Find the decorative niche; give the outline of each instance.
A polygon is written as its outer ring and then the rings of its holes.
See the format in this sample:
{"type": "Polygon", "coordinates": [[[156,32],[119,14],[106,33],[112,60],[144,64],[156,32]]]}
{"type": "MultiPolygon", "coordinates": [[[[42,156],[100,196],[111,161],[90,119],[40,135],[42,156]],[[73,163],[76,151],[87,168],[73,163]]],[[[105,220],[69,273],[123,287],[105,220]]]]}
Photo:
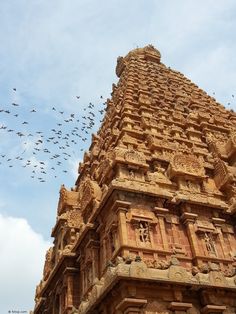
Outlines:
{"type": "Polygon", "coordinates": [[[143,209],[132,209],[130,213],[127,214],[127,219],[135,233],[135,237],[136,245],[142,247],[153,247],[154,243],[153,232],[154,234],[154,229],[157,223],[157,218],[156,218],[154,213],[143,209]]]}

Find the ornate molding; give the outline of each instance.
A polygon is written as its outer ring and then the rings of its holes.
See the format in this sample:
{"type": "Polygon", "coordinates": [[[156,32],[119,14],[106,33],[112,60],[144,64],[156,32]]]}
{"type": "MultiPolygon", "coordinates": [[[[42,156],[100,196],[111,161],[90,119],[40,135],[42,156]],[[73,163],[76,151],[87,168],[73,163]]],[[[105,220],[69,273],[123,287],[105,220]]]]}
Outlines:
{"type": "Polygon", "coordinates": [[[100,187],[97,182],[87,177],[81,184],[79,190],[79,199],[80,197],[81,210],[83,213],[84,214],[88,209],[92,211],[93,209],[98,207],[100,201],[102,196],[102,191],[100,187]]]}
{"type": "Polygon", "coordinates": [[[173,179],[178,177],[193,178],[203,180],[205,177],[205,170],[203,165],[198,158],[194,155],[188,155],[177,153],[172,157],[172,159],[168,168],[167,172],[170,178],[173,179]]]}
{"type": "Polygon", "coordinates": [[[59,197],[58,207],[57,211],[59,215],[64,211],[66,207],[70,207],[79,206],[78,199],[79,193],[76,191],[70,191],[66,189],[64,185],[62,185],[60,189],[60,199],[59,197]]]}

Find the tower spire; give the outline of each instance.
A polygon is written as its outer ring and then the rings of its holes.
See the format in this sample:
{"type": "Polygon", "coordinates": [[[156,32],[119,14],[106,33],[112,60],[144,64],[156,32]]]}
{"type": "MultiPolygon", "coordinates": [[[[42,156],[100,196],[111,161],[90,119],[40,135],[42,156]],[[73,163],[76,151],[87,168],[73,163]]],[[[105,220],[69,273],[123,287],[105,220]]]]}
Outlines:
{"type": "Polygon", "coordinates": [[[57,221],[52,233],[55,245],[47,252],[43,279],[37,288],[34,314],[53,313],[105,314],[138,313],[223,313],[235,313],[236,276],[235,267],[236,238],[233,223],[236,211],[235,173],[236,157],[235,133],[236,129],[236,115],[225,108],[179,72],[172,70],[161,63],[161,56],[158,50],[150,45],[143,48],[137,48],[117,60],[116,73],[119,78],[117,85],[113,84],[111,98],[107,102],[106,115],[98,133],[92,137],[92,142],[81,163],[75,189],[70,192],[62,185],[59,198],[57,221]]]}

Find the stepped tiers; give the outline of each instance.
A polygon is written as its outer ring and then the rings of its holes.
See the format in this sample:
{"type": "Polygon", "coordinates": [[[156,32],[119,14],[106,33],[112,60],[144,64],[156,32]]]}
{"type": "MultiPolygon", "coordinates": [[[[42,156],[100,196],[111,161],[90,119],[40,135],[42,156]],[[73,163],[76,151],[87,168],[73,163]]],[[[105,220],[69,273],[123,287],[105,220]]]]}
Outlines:
{"type": "Polygon", "coordinates": [[[236,114],[226,109],[180,73],[162,65],[160,52],[151,45],[130,51],[127,56],[118,58],[116,72],[119,79],[117,85],[113,84],[111,98],[107,100],[106,114],[98,133],[92,136],[92,143],[79,166],[79,174],[74,189],[68,190],[61,186],[56,223],[52,231],[54,245],[47,251],[43,277],[36,289],[34,314],[185,314],[231,314],[236,313],[236,242],[235,229],[236,207],[236,114]]]}

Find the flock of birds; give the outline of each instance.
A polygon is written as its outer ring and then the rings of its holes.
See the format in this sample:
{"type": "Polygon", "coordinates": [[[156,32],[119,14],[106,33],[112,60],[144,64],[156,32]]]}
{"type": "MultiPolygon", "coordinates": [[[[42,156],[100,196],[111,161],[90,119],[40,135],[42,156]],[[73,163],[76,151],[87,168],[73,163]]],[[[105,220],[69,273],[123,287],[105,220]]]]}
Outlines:
{"type": "MultiPolygon", "coordinates": [[[[11,168],[18,166],[28,169],[27,173],[34,179],[42,183],[47,181],[48,178],[57,178],[60,173],[65,173],[69,172],[70,162],[72,160],[78,161],[80,159],[92,132],[96,129],[98,123],[102,121],[105,110],[106,103],[102,100],[104,96],[100,96],[101,100],[99,105],[95,105],[90,102],[88,105],[80,110],[81,114],[68,112],[60,110],[55,107],[51,107],[49,112],[44,112],[35,106],[27,109],[27,113],[23,105],[17,102],[13,102],[6,107],[0,107],[0,137],[5,145],[1,145],[0,152],[0,166],[11,168]]],[[[80,96],[75,96],[77,102],[80,100],[80,96]]],[[[17,92],[16,88],[13,88],[13,93],[17,92]]]]}
{"type": "MultiPolygon", "coordinates": [[[[36,106],[26,106],[17,101],[11,103],[6,107],[0,105],[0,137],[1,141],[0,154],[0,169],[13,168],[19,166],[28,170],[27,173],[32,178],[42,183],[52,178],[56,178],[62,174],[68,173],[73,159],[77,164],[82,158],[82,153],[87,145],[86,141],[90,138],[91,133],[97,129],[99,122],[102,122],[106,104],[103,100],[103,96],[100,96],[100,103],[95,105],[90,102],[86,107],[81,107],[80,96],[75,96],[75,100],[79,103],[79,114],[60,110],[53,106],[48,110],[44,111],[36,106]]],[[[13,93],[17,96],[17,90],[13,87],[13,93]]],[[[17,100],[17,97],[12,98],[17,100]]]]}

